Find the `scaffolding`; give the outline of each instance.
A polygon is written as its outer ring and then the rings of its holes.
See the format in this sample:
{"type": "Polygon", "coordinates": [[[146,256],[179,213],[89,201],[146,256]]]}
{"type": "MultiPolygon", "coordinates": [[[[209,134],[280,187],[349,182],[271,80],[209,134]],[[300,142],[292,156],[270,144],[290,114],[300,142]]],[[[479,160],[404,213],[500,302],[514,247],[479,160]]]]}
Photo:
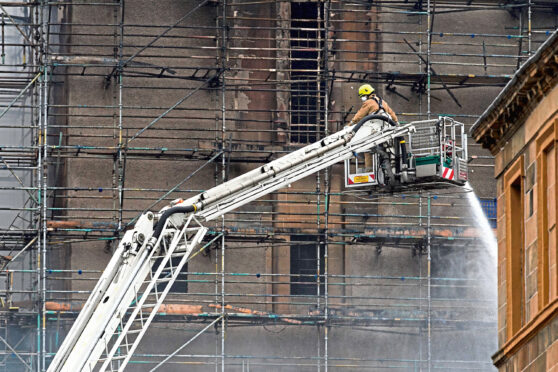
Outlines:
{"type": "MultiPolygon", "coordinates": [[[[335,0],[303,1],[261,0],[217,0],[141,2],[124,1],[42,1],[0,2],[1,21],[0,206],[0,371],[45,371],[119,238],[144,210],[158,210],[176,198],[184,199],[340,129],[358,109],[354,89],[362,82],[371,82],[397,112],[401,122],[451,116],[470,125],[518,68],[558,26],[558,10],[553,1],[335,0]]],[[[491,279],[482,263],[488,259],[469,211],[467,193],[456,189],[381,196],[343,188],[340,164],[228,214],[213,225],[203,250],[189,264],[132,362],[135,369],[181,370],[185,365],[195,370],[413,370],[493,370],[488,356],[496,349],[496,290],[485,286],[491,279]],[[176,340],[162,348],[166,337],[176,340]]],[[[472,143],[470,150],[471,182],[489,205],[493,200],[492,157],[472,143]]]]}

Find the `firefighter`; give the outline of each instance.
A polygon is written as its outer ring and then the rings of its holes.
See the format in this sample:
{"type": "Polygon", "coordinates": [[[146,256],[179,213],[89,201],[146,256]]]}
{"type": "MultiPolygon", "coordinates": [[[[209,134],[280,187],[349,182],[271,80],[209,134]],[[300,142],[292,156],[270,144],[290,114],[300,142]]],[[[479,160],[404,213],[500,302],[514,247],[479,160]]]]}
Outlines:
{"type": "MultiPolygon", "coordinates": [[[[375,94],[375,89],[369,84],[364,84],[359,87],[358,94],[363,102],[362,106],[352,119],[348,125],[352,125],[356,124],[366,116],[372,114],[388,115],[394,122],[398,123],[398,119],[396,113],[390,108],[389,104],[375,94]]],[[[381,153],[384,159],[382,169],[383,167],[387,177],[393,182],[394,177],[389,162],[385,157],[389,158],[386,153],[378,149],[381,153]]],[[[365,166],[364,171],[369,172],[374,171],[372,164],[372,158],[371,153],[364,153],[365,166]]],[[[384,126],[388,124],[381,120],[372,120],[371,127],[376,131],[381,131],[384,126]]]]}
{"type": "Polygon", "coordinates": [[[398,122],[398,119],[394,111],[390,108],[389,104],[375,94],[375,89],[369,84],[363,84],[359,88],[358,94],[363,102],[362,106],[352,119],[349,125],[353,125],[359,122],[361,119],[370,114],[379,114],[384,113],[388,114],[393,121],[398,122]]]}

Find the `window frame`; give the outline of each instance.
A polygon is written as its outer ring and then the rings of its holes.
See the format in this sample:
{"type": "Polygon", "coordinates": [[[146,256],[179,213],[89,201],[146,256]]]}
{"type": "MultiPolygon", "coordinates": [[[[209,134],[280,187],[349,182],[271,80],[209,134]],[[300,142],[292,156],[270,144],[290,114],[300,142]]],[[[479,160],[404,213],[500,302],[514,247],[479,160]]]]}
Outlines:
{"type": "Polygon", "coordinates": [[[513,164],[504,175],[505,199],[505,217],[506,235],[505,239],[506,257],[506,266],[507,322],[507,338],[509,339],[521,329],[525,321],[525,306],[526,302],[525,289],[525,246],[524,179],[524,157],[522,154],[513,164]],[[512,193],[517,184],[519,184],[519,203],[512,203],[512,193]],[[519,231],[517,228],[516,224],[519,224],[519,231]]]}
{"type": "MultiPolygon", "coordinates": [[[[558,169],[558,162],[556,158],[557,150],[556,143],[558,127],[555,120],[545,127],[539,134],[536,139],[536,158],[537,180],[537,244],[538,266],[538,282],[537,286],[538,296],[538,306],[540,311],[552,300],[550,293],[550,270],[549,257],[548,220],[547,204],[549,200],[547,193],[548,184],[547,173],[547,164],[546,153],[553,145],[555,152],[555,165],[554,170],[555,178],[554,182],[556,183],[556,177],[558,169]]],[[[558,208],[557,197],[557,188],[555,184],[554,197],[555,202],[554,209],[558,208]]],[[[555,226],[554,233],[555,243],[558,236],[558,231],[555,226]]],[[[555,281],[554,286],[558,285],[555,281]]]]}

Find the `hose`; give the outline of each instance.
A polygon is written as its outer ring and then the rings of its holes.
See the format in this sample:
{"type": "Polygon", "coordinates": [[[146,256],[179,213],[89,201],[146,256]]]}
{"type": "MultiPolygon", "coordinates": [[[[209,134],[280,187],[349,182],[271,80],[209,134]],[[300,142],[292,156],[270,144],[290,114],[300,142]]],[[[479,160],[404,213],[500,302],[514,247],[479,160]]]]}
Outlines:
{"type": "Polygon", "coordinates": [[[397,137],[395,138],[396,144],[394,147],[395,159],[395,170],[397,174],[399,174],[401,170],[401,153],[400,148],[401,150],[400,144],[399,146],[401,140],[403,140],[403,137],[397,137]]]}
{"type": "Polygon", "coordinates": [[[171,215],[178,213],[189,213],[194,211],[197,209],[193,204],[189,206],[181,206],[173,207],[168,209],[162,214],[157,223],[153,234],[151,239],[158,239],[162,231],[166,221],[171,215]]]}
{"type": "Polygon", "coordinates": [[[402,162],[405,164],[407,164],[408,160],[408,155],[406,147],[405,141],[399,141],[399,142],[401,149],[402,162]]]}
{"type": "Polygon", "coordinates": [[[376,119],[381,120],[387,122],[393,126],[397,126],[397,123],[390,118],[383,115],[373,114],[371,114],[366,116],[362,119],[353,127],[352,132],[356,133],[364,123],[370,120],[376,119]]]}

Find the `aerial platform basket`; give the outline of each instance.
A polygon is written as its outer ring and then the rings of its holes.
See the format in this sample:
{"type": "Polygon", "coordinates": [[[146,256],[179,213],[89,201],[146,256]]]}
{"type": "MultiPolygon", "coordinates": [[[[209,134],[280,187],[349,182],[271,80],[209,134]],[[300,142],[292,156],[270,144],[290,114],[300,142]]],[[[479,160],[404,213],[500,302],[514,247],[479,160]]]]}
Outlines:
{"type": "Polygon", "coordinates": [[[371,151],[369,155],[362,153],[355,154],[352,158],[345,160],[345,187],[350,188],[357,188],[370,187],[392,191],[414,190],[446,187],[450,185],[462,186],[468,181],[467,158],[467,138],[465,132],[464,124],[446,116],[431,120],[418,121],[411,123],[415,130],[402,137],[398,137],[371,151]],[[365,164],[365,157],[369,157],[368,164],[365,164]]]}

